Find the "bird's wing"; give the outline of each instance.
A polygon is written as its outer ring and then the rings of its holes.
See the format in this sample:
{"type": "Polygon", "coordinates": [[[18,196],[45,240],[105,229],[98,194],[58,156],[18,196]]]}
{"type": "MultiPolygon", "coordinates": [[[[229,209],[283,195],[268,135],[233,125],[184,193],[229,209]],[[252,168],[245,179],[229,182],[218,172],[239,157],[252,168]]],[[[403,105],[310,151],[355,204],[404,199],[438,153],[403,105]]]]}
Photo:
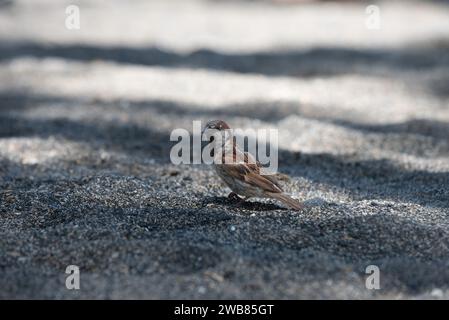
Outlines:
{"type": "Polygon", "coordinates": [[[243,163],[245,163],[248,167],[252,169],[253,172],[260,174],[260,162],[255,159],[250,153],[246,152],[244,152],[243,155],[243,163]]]}
{"type": "Polygon", "coordinates": [[[271,178],[267,178],[270,176],[265,176],[252,172],[249,173],[244,176],[244,180],[250,184],[261,188],[265,191],[275,193],[282,193],[283,191],[271,178]]]}
{"type": "MultiPolygon", "coordinates": [[[[260,162],[255,159],[250,153],[246,152],[244,152],[244,157],[245,161],[244,162],[249,166],[255,167],[254,168],[253,172],[260,174],[260,169],[261,165],[260,162]]],[[[280,192],[284,192],[278,180],[281,177],[286,176],[281,174],[277,173],[279,174],[271,175],[260,175],[263,177],[267,179],[277,187],[280,191],[280,192]]]]}
{"type": "Polygon", "coordinates": [[[266,176],[260,175],[260,164],[257,162],[255,162],[251,155],[247,153],[243,153],[238,150],[236,150],[233,156],[225,156],[223,168],[229,175],[237,179],[245,181],[249,184],[262,189],[267,192],[278,193],[284,192],[278,184],[275,178],[271,176],[266,176]]]}
{"type": "Polygon", "coordinates": [[[283,192],[282,186],[280,184],[278,180],[278,178],[277,174],[275,175],[261,175],[265,178],[272,182],[280,191],[281,192],[283,192]]]}

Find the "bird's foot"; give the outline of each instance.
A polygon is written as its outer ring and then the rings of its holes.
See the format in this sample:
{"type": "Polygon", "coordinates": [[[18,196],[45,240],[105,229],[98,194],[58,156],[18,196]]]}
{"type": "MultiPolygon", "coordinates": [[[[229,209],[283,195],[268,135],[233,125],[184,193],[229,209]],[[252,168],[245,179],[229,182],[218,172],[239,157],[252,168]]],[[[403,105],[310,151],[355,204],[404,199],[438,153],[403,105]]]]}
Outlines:
{"type": "Polygon", "coordinates": [[[228,196],[228,198],[234,201],[236,206],[243,206],[245,203],[247,199],[247,197],[243,197],[237,196],[239,195],[234,192],[231,192],[228,196]]]}
{"type": "Polygon", "coordinates": [[[245,199],[240,197],[239,195],[238,197],[238,194],[234,192],[231,192],[228,196],[229,199],[232,200],[240,202],[243,200],[244,201],[245,199]]]}

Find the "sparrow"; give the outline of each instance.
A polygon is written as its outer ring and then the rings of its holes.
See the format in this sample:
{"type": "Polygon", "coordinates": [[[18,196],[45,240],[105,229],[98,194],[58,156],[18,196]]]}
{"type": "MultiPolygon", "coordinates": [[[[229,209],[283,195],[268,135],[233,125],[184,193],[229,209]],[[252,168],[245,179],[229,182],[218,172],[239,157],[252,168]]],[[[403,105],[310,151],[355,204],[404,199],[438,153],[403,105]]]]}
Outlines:
{"type": "MultiPolygon", "coordinates": [[[[280,185],[276,175],[265,175],[261,174],[261,165],[250,153],[241,151],[237,146],[235,137],[231,134],[223,134],[220,146],[220,141],[214,141],[221,152],[215,152],[214,157],[213,165],[218,175],[232,191],[227,197],[237,199],[242,203],[252,197],[265,198],[273,198],[283,203],[293,210],[300,210],[304,207],[300,202],[286,195],[280,185]]],[[[222,133],[229,132],[230,127],[225,121],[219,120],[208,121],[204,128],[203,134],[209,130],[215,130],[222,133]]]]}

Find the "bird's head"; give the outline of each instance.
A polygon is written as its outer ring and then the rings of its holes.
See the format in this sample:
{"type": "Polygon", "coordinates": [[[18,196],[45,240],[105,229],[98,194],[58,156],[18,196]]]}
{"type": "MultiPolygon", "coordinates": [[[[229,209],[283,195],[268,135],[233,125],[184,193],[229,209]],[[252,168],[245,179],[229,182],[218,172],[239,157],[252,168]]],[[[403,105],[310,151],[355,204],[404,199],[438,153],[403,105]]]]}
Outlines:
{"type": "Polygon", "coordinates": [[[220,120],[213,120],[208,122],[207,123],[204,128],[202,133],[202,137],[205,134],[208,140],[211,142],[215,140],[216,142],[220,140],[221,139],[223,145],[231,136],[229,133],[230,128],[228,124],[224,121],[220,120]]]}
{"type": "Polygon", "coordinates": [[[223,131],[231,128],[229,126],[225,121],[221,120],[211,120],[213,121],[209,121],[205,126],[204,131],[207,130],[214,130],[223,131]]]}

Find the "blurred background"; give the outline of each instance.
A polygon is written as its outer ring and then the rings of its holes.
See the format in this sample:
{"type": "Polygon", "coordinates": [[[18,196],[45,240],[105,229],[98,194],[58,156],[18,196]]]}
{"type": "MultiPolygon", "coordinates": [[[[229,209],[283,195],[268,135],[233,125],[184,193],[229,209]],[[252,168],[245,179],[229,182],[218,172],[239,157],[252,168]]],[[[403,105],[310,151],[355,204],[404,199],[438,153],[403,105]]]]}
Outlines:
{"type": "Polygon", "coordinates": [[[356,298],[448,297],[449,138],[449,7],[447,1],[229,1],[197,0],[140,1],[40,1],[0,0],[0,269],[5,276],[0,279],[1,297],[84,298],[356,298]],[[234,208],[224,197],[228,193],[208,167],[171,165],[169,158],[171,130],[181,127],[191,129],[193,120],[205,121],[220,118],[234,127],[279,129],[281,170],[293,177],[285,188],[301,200],[313,200],[308,211],[292,215],[268,200],[234,208]],[[67,291],[64,286],[64,270],[68,264],[81,265],[83,291],[67,291]],[[365,266],[374,263],[381,267],[384,291],[365,290],[365,266]],[[79,29],[75,22],[79,8],[79,29]]]}

